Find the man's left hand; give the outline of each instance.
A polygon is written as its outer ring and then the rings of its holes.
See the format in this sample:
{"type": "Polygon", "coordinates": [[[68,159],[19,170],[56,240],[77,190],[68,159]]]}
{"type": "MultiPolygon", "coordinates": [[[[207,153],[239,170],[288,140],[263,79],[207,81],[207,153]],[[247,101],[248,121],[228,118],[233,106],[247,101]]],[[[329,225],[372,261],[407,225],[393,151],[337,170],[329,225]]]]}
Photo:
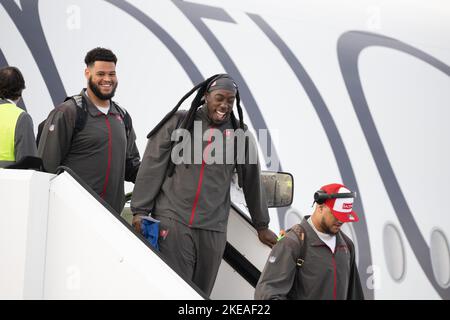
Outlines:
{"type": "Polygon", "coordinates": [[[275,233],[270,230],[270,229],[267,228],[265,229],[258,230],[258,237],[261,242],[268,246],[272,248],[277,242],[277,237],[275,233]]]}

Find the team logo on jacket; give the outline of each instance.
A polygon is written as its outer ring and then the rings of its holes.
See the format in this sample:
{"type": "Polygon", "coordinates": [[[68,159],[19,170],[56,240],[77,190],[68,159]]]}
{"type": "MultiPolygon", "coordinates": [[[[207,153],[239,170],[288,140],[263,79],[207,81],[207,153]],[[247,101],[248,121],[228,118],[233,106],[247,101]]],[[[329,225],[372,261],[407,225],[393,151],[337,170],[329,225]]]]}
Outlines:
{"type": "Polygon", "coordinates": [[[270,263],[274,263],[276,261],[277,257],[275,256],[270,256],[268,260],[269,260],[270,263]]]}
{"type": "Polygon", "coordinates": [[[120,115],[116,115],[116,119],[121,123],[123,123],[123,120],[121,116],[120,115]]]}
{"type": "Polygon", "coordinates": [[[164,229],[160,230],[160,234],[159,235],[161,239],[162,237],[162,240],[165,240],[168,234],[169,230],[162,230],[164,229]]]}
{"type": "Polygon", "coordinates": [[[349,250],[347,246],[345,245],[339,245],[341,246],[337,246],[336,249],[336,250],[343,251],[344,251],[345,254],[348,254],[349,252],[349,250]]]}
{"type": "Polygon", "coordinates": [[[49,130],[50,132],[54,131],[55,127],[54,124],[53,124],[49,126],[49,130]]]}

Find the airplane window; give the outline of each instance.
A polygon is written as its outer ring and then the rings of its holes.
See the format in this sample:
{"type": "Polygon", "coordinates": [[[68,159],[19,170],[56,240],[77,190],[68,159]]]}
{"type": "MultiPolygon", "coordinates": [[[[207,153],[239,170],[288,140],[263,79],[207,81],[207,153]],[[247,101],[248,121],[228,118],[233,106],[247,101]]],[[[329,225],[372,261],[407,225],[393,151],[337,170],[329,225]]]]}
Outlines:
{"type": "Polygon", "coordinates": [[[392,224],[387,224],[384,229],[383,234],[383,239],[385,259],[389,273],[394,281],[400,282],[403,280],[405,273],[406,265],[405,252],[403,242],[400,233],[397,228],[392,224]]]}
{"type": "Polygon", "coordinates": [[[430,247],[430,251],[432,266],[435,278],[439,285],[443,288],[448,288],[450,285],[450,255],[448,242],[444,234],[441,230],[435,229],[432,233],[430,247]]]}

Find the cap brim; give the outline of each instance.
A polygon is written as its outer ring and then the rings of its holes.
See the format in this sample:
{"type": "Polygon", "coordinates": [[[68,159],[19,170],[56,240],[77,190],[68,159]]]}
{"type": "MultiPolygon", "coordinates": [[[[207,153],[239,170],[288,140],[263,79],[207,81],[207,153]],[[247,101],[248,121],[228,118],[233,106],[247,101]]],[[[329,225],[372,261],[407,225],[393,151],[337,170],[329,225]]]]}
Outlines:
{"type": "Polygon", "coordinates": [[[352,211],[348,213],[339,212],[332,210],[331,210],[333,215],[341,222],[345,223],[350,222],[355,222],[359,221],[359,218],[356,212],[352,211]]]}

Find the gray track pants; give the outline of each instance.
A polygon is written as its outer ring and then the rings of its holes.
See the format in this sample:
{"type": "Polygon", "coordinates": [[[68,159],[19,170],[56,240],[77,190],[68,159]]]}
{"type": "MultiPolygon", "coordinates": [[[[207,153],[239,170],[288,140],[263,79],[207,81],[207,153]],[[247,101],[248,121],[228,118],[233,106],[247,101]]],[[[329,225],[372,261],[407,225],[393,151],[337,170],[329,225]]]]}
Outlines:
{"type": "Polygon", "coordinates": [[[161,253],[168,261],[171,266],[184,277],[191,280],[209,297],[214,285],[226,244],[226,233],[214,231],[198,229],[193,229],[168,217],[160,216],[155,216],[156,219],[160,220],[160,230],[169,230],[165,238],[160,236],[159,243],[161,253]]]}

